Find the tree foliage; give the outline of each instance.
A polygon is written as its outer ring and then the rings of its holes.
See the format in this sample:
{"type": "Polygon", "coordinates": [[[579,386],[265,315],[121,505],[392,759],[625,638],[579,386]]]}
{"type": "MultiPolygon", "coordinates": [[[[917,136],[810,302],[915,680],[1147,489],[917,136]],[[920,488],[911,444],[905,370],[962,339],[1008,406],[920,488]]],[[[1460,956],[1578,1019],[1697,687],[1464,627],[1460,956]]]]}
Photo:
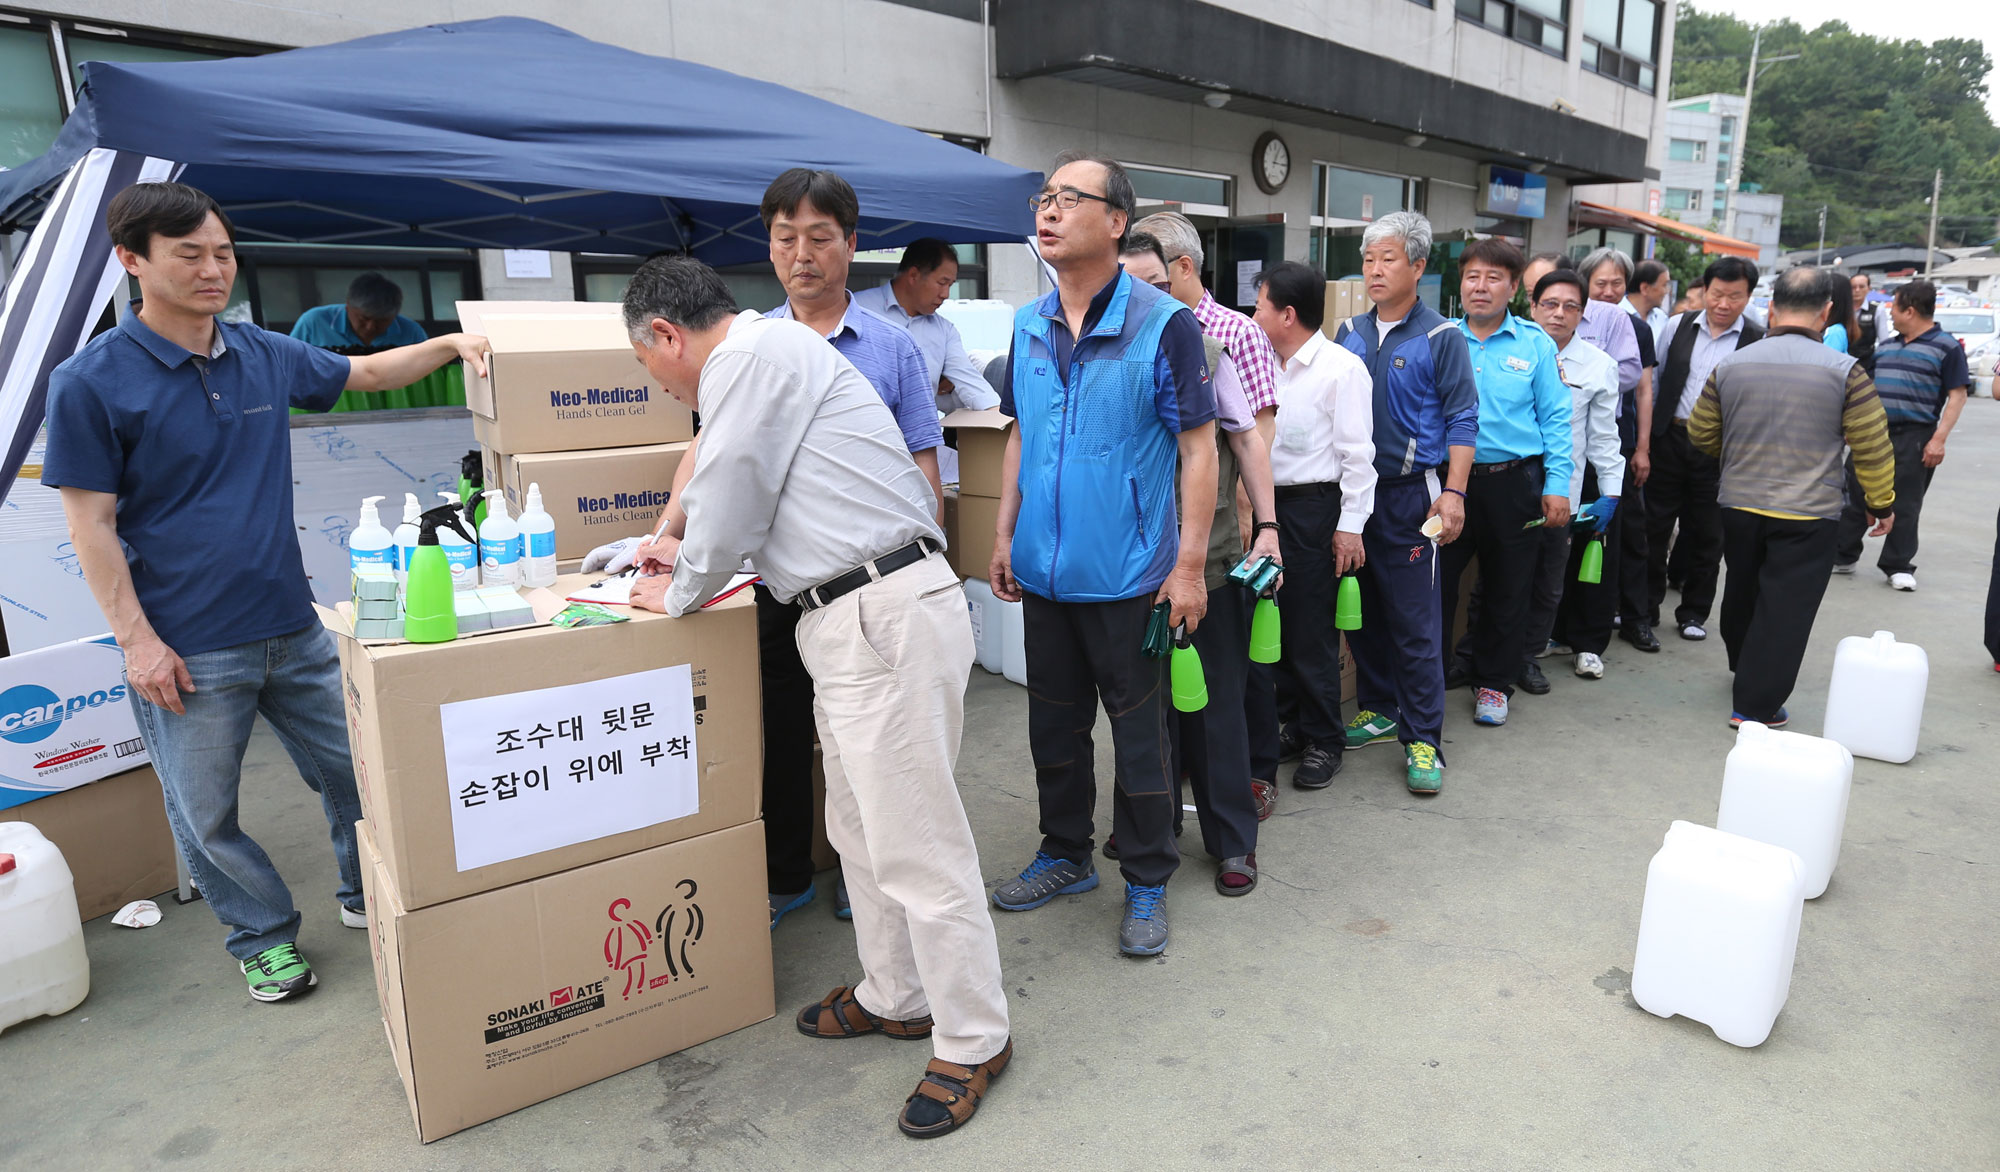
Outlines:
{"type": "MultiPolygon", "coordinates": [[[[1994,62],[1976,39],[1948,38],[1929,43],[1857,34],[1842,22],[1830,21],[1808,30],[1787,19],[1765,27],[1760,50],[1765,58],[1797,53],[1799,60],[1776,63],[1758,77],[1742,180],[1787,197],[1781,235],[1787,247],[1810,247],[1816,242],[1819,205],[1828,205],[1827,246],[1925,239],[1933,171],[1945,172],[1938,233],[1940,247],[1992,241],[2000,215],[2000,135],[1984,106],[1994,62]]],[[[1728,14],[1700,10],[1681,0],[1675,37],[1672,92],[1675,99],[1710,92],[1743,93],[1753,36],[1752,26],[1728,14]]]]}

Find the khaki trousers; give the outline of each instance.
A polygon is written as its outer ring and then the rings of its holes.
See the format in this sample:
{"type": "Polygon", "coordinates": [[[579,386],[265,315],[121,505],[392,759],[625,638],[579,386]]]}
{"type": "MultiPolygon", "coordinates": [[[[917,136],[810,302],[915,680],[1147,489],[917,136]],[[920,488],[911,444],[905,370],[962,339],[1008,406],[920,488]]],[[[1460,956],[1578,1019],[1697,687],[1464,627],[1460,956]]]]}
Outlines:
{"type": "Polygon", "coordinates": [[[803,615],[797,627],[798,650],[814,681],[816,723],[823,753],[829,841],[841,855],[863,975],[854,996],[871,1014],[899,1019],[933,1016],[935,1055],[947,1061],[974,1066],[998,1054],[1009,1037],[1009,1020],[995,936],[974,843],[953,776],[962,730],[964,692],[974,654],[966,597],[943,555],[934,554],[803,615]]]}

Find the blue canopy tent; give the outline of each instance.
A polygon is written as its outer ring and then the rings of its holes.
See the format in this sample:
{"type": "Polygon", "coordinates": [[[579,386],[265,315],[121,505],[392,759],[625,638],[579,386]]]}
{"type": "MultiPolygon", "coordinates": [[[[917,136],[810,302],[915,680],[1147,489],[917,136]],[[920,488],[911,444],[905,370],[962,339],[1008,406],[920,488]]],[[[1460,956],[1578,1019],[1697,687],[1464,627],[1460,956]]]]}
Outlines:
{"type": "Polygon", "coordinates": [[[478,247],[621,253],[684,252],[721,266],[767,255],[757,205],[770,179],[794,165],[837,170],[860,195],[862,247],[889,247],[928,235],[959,242],[1018,242],[1032,231],[1028,203],[1041,177],[921,133],[770,83],[607,45],[528,18],[497,18],[411,30],[257,57],[165,64],[87,63],[79,103],[48,153],[0,177],[0,231],[35,227],[0,308],[0,500],[13,480],[41,421],[48,372],[85,342],[121,275],[102,227],[103,204],[130,181],[172,176],[206,190],[226,206],[243,241],[384,246],[478,247]]]}

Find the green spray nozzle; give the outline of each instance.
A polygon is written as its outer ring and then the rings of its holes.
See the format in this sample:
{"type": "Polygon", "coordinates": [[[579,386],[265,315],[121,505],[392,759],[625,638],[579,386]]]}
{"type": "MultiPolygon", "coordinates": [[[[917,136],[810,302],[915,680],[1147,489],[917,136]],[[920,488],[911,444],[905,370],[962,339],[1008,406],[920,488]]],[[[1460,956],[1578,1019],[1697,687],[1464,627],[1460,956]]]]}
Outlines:
{"type": "Polygon", "coordinates": [[[1184,622],[1175,626],[1173,632],[1173,647],[1170,666],[1172,701],[1177,710],[1186,713],[1199,712],[1207,706],[1208,698],[1204,671],[1199,653],[1193,646],[1184,622]]]}
{"type": "Polygon", "coordinates": [[[462,519],[461,506],[455,502],[449,502],[421,513],[418,520],[419,530],[418,545],[440,545],[436,530],[441,526],[451,529],[469,542],[476,540],[467,531],[462,519]]]}
{"type": "Polygon", "coordinates": [[[1592,537],[1586,546],[1581,558],[1578,576],[1578,582],[1585,584],[1600,584],[1602,580],[1603,558],[1603,537],[1592,537]]]}
{"type": "Polygon", "coordinates": [[[1263,664],[1277,663],[1281,657],[1281,630],[1280,613],[1274,599],[1268,596],[1259,598],[1254,609],[1250,637],[1248,658],[1253,662],[1263,664]]]}
{"type": "Polygon", "coordinates": [[[1359,629],[1362,624],[1361,606],[1358,579],[1351,574],[1341,577],[1337,596],[1335,622],[1336,629],[1347,631],[1359,629]]]}

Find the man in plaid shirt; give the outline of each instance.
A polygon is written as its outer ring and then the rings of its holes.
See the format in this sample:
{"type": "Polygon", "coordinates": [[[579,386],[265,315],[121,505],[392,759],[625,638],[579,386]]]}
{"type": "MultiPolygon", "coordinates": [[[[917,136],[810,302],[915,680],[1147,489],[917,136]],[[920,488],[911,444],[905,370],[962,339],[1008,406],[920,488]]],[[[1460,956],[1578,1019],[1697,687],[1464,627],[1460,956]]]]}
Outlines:
{"type": "MultiPolygon", "coordinates": [[[[1168,212],[1149,216],[1132,226],[1134,235],[1142,233],[1158,242],[1167,268],[1168,293],[1192,309],[1212,350],[1225,354],[1255,425],[1241,432],[1223,425],[1218,432],[1238,450],[1242,486],[1223,480],[1220,490],[1232,496],[1241,527],[1228,535],[1238,556],[1246,546],[1253,557],[1277,556],[1277,532],[1268,451],[1275,432],[1277,359],[1266,333],[1248,316],[1219,304],[1200,283],[1203,252],[1200,233],[1184,216],[1168,212]]],[[[1269,817],[1275,798],[1275,779],[1280,753],[1274,665],[1249,663],[1244,695],[1244,735],[1248,741],[1250,792],[1258,822],[1269,817]]],[[[1216,796],[1220,779],[1210,780],[1210,801],[1196,800],[1205,821],[1229,821],[1229,805],[1216,796]],[[1208,807],[1215,806],[1220,819],[1211,819],[1208,807]]],[[[1249,601],[1237,588],[1227,588],[1232,598],[1245,604],[1241,637],[1247,650],[1249,601]]],[[[1211,551],[1220,551],[1222,537],[1212,534],[1211,551]]],[[[1212,687],[1210,710],[1216,708],[1212,687]]]]}

